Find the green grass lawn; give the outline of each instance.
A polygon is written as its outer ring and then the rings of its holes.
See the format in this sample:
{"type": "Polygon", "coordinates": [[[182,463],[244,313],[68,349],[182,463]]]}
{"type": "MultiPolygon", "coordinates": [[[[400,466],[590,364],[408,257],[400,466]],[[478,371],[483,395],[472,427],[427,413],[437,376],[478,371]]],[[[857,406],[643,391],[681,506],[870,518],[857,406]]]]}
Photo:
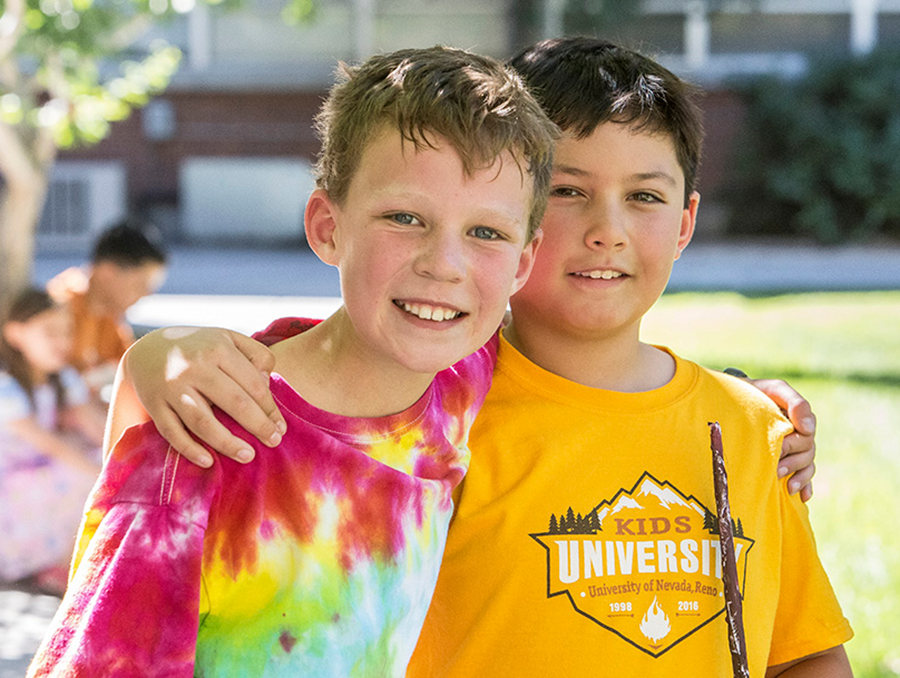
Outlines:
{"type": "Polygon", "coordinates": [[[810,400],[818,417],[816,494],[809,506],[822,560],[857,636],[846,646],[857,678],[900,676],[900,532],[895,524],[900,520],[900,292],[871,292],[785,295],[750,299],[733,293],[665,295],[644,321],[643,340],[668,345],[682,355],[712,368],[739,366],[754,377],[780,377],[786,379],[810,400]]]}

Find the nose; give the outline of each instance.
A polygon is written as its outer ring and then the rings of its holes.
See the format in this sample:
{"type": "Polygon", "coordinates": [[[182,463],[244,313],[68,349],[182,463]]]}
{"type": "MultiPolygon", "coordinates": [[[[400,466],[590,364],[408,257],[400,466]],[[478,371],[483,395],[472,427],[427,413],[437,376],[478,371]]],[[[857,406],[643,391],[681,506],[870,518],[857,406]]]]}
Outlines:
{"type": "Polygon", "coordinates": [[[458,282],[465,278],[466,266],[466,259],[464,251],[464,243],[453,234],[441,232],[438,228],[424,236],[414,264],[414,269],[417,274],[437,281],[458,282]]]}
{"type": "Polygon", "coordinates": [[[591,249],[597,249],[606,248],[616,250],[622,250],[627,245],[627,235],[624,226],[623,215],[614,206],[602,205],[596,205],[589,215],[589,223],[584,236],[586,246],[591,249]]]}

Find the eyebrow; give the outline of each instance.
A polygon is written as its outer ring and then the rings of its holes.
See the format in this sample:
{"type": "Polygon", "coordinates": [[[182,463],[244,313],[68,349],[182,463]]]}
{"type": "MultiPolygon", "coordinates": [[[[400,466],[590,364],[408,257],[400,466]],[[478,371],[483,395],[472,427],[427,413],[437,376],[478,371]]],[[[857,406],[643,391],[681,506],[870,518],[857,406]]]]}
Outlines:
{"type": "Polygon", "coordinates": [[[677,186],[677,180],[670,174],[663,171],[655,171],[657,172],[639,173],[633,175],[633,178],[640,181],[659,179],[665,181],[673,186],[677,186]]]}
{"type": "MultiPolygon", "coordinates": [[[[636,173],[629,178],[636,181],[661,180],[677,188],[677,180],[670,174],[663,171],[636,173]]],[[[570,175],[582,177],[590,176],[592,173],[577,167],[566,165],[555,165],[554,171],[570,175]]]]}

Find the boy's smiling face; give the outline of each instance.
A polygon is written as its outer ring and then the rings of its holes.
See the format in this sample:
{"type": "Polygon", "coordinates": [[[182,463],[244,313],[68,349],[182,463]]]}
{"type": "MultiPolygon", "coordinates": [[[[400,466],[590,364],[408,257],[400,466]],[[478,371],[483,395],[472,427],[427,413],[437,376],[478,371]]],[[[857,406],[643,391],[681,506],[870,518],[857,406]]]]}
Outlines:
{"type": "Polygon", "coordinates": [[[503,154],[492,166],[467,175],[456,151],[440,137],[428,138],[435,148],[417,148],[392,129],[381,132],[368,143],[344,200],[337,206],[323,190],[315,191],[308,204],[306,220],[311,244],[324,261],[340,268],[343,301],[354,330],[355,350],[369,362],[392,361],[417,373],[435,373],[483,346],[500,324],[510,295],[522,285],[530,270],[537,241],[526,244],[533,181],[509,152],[503,154]]]}
{"type": "Polygon", "coordinates": [[[630,126],[607,122],[598,126],[588,138],[578,139],[566,134],[557,145],[549,205],[541,226],[544,236],[531,277],[511,302],[517,334],[533,328],[574,339],[591,340],[625,334],[638,339],[640,320],[665,289],[674,262],[692,237],[699,195],[692,194],[688,208],[684,207],[685,180],[669,135],[635,132],[630,126]]]}

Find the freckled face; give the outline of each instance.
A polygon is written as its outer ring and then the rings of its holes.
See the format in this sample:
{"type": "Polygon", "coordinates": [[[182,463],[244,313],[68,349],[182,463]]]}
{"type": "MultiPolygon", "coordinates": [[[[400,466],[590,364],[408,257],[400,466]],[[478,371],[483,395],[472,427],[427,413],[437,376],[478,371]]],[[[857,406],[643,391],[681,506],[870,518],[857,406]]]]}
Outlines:
{"type": "Polygon", "coordinates": [[[333,253],[326,258],[340,269],[344,305],[359,337],[359,350],[369,352],[372,360],[392,360],[416,372],[435,372],[445,368],[481,347],[500,326],[510,295],[520,287],[530,271],[536,242],[526,244],[533,180],[507,151],[490,167],[467,175],[456,151],[441,138],[433,138],[435,148],[417,149],[393,130],[387,130],[369,142],[342,204],[331,206],[335,225],[333,253]]]}
{"type": "Polygon", "coordinates": [[[692,195],[688,209],[684,205],[684,178],[670,136],[637,132],[624,125],[604,122],[586,139],[577,139],[567,134],[557,145],[549,205],[541,226],[544,236],[530,279],[510,301],[517,328],[539,325],[573,337],[598,338],[625,331],[639,333],[640,319],[664,291],[673,265],[693,233],[699,194],[692,195]]]}

